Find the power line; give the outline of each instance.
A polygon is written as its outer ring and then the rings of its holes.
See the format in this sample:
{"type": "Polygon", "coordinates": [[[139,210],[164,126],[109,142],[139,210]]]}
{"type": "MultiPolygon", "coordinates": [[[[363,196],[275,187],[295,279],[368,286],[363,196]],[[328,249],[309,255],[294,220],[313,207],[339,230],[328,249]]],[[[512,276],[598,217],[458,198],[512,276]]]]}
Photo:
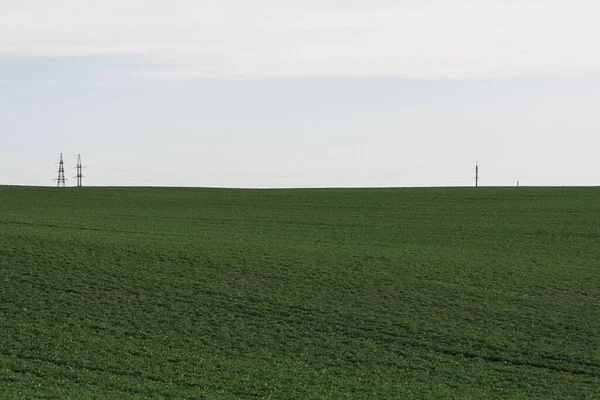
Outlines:
{"type": "MultiPolygon", "coordinates": [[[[50,171],[48,170],[37,170],[33,171],[29,171],[13,172],[0,172],[0,175],[27,175],[43,173],[47,173],[50,171]]],[[[54,172],[56,171],[51,171],[54,172]]]]}

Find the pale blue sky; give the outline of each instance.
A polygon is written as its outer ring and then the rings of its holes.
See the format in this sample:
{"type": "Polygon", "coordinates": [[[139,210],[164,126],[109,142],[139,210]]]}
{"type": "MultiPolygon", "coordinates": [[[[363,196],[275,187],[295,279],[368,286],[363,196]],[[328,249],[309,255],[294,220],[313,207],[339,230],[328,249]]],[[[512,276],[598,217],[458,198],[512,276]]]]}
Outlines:
{"type": "Polygon", "coordinates": [[[86,185],[149,185],[244,187],[325,187],[473,185],[474,163],[479,161],[482,185],[572,185],[600,185],[600,163],[596,154],[600,146],[600,32],[595,23],[600,7],[591,1],[445,1],[306,2],[261,0],[251,8],[238,0],[210,1],[87,1],[58,0],[54,2],[0,0],[0,184],[53,185],[60,153],[64,155],[70,187],[78,152],[82,155],[86,185]]]}

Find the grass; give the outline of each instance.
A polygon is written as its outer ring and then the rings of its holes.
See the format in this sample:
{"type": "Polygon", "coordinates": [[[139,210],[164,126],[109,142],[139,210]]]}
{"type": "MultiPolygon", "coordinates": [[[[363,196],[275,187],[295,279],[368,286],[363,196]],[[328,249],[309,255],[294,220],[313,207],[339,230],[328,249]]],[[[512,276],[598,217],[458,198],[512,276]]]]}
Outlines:
{"type": "Polygon", "coordinates": [[[600,392],[600,188],[482,188],[244,190],[165,188],[48,188],[0,187],[0,392],[3,398],[354,398],[599,398],[600,392]]]}

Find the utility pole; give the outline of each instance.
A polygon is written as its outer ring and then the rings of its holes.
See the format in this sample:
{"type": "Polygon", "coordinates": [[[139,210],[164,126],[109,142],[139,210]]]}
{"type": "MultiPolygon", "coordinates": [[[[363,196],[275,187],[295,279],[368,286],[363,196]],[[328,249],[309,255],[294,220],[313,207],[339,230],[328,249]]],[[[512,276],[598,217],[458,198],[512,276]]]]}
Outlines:
{"type": "Polygon", "coordinates": [[[64,187],[66,186],[66,182],[64,174],[64,165],[62,153],[61,152],[59,166],[57,183],[57,187],[64,187]]]}
{"type": "Polygon", "coordinates": [[[76,179],[77,177],[77,187],[82,187],[82,169],[81,158],[80,154],[78,154],[77,169],[77,174],[76,179]]]}
{"type": "Polygon", "coordinates": [[[479,175],[478,164],[476,161],[475,176],[475,186],[478,187],[479,175]]]}

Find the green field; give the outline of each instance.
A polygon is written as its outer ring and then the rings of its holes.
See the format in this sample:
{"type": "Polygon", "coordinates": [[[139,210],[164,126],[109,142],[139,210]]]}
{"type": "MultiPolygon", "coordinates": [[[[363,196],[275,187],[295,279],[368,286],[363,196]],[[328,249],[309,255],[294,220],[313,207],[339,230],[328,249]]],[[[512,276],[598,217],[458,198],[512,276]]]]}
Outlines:
{"type": "Polygon", "coordinates": [[[344,398],[600,398],[600,188],[457,188],[250,190],[171,188],[36,188],[0,186],[0,398],[279,398],[283,399],[344,398]]]}

